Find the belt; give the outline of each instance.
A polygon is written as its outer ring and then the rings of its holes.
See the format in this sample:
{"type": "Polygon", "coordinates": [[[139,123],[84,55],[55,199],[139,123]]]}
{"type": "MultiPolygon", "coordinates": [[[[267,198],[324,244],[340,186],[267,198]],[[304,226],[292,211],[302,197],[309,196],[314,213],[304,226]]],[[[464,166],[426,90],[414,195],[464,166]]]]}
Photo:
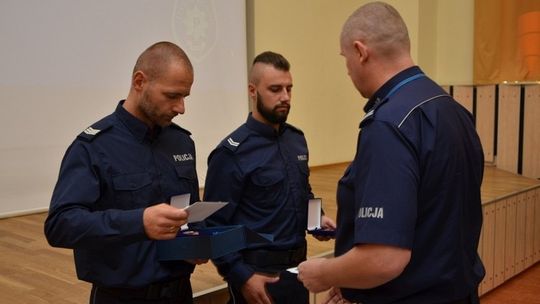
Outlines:
{"type": "Polygon", "coordinates": [[[265,250],[261,249],[253,250],[245,250],[241,252],[245,263],[262,268],[268,268],[278,270],[283,270],[287,268],[296,266],[303,261],[306,260],[306,245],[298,248],[289,250],[265,250]]]}
{"type": "Polygon", "coordinates": [[[104,287],[101,286],[97,287],[100,291],[121,299],[139,299],[152,300],[163,299],[178,298],[185,295],[191,298],[192,294],[189,277],[173,279],[172,281],[158,282],[139,288],[126,288],[104,287]],[[189,295],[185,294],[189,291],[189,295]]]}

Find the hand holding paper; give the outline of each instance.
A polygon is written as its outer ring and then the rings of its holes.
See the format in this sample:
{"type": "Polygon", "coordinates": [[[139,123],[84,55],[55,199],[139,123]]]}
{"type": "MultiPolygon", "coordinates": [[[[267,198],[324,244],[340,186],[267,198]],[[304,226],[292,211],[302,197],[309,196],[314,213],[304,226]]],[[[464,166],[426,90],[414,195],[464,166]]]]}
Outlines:
{"type": "Polygon", "coordinates": [[[189,206],[190,198],[190,193],[171,197],[171,206],[178,208],[184,209],[188,214],[188,223],[198,222],[202,221],[215,212],[223,207],[229,203],[225,202],[197,202],[189,206]]]}

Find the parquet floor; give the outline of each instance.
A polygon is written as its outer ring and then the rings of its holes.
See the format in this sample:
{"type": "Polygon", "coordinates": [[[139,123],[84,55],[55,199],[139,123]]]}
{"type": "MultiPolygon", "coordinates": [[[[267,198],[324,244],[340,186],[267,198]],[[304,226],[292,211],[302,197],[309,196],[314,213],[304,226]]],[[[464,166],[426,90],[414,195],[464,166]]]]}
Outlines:
{"type": "MultiPolygon", "coordinates": [[[[66,304],[87,303],[90,289],[90,285],[76,278],[71,250],[52,248],[48,245],[43,235],[43,223],[47,214],[43,213],[11,218],[0,219],[0,303],[12,304],[43,303],[66,304]]],[[[537,264],[529,270],[482,297],[482,304],[517,303],[540,303],[540,266],[537,264]]],[[[336,211],[335,196],[337,183],[347,164],[337,164],[312,169],[310,180],[315,194],[323,199],[323,205],[326,213],[335,219],[336,211]]],[[[483,200],[514,192],[538,183],[538,181],[527,179],[486,166],[485,182],[483,188],[483,200]]],[[[211,263],[197,267],[192,277],[192,282],[195,293],[200,293],[207,289],[214,288],[224,284],[211,263]]],[[[308,257],[333,251],[333,241],[319,242],[308,236],[308,257]]]]}

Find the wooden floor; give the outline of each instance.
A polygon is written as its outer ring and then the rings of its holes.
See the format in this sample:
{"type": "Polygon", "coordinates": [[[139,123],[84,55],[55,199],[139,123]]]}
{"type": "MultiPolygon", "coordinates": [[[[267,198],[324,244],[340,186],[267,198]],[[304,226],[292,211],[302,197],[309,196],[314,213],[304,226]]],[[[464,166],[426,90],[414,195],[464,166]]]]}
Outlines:
{"type": "MultiPolygon", "coordinates": [[[[71,250],[51,248],[43,237],[43,225],[46,215],[42,213],[0,220],[0,258],[0,303],[50,303],[61,304],[88,303],[90,284],[76,280],[73,259],[71,250]]],[[[481,304],[524,303],[540,303],[540,264],[536,264],[523,274],[518,276],[482,297],[481,304]]],[[[313,168],[310,179],[315,194],[323,199],[323,205],[326,213],[334,219],[336,212],[335,196],[337,183],[347,164],[336,165],[313,168]]],[[[493,199],[539,183],[539,181],[525,178],[487,166],[482,191],[483,200],[493,199]]],[[[197,267],[192,277],[192,282],[195,294],[202,294],[208,289],[219,288],[223,283],[212,264],[208,264],[197,267]]],[[[331,252],[333,248],[333,241],[319,242],[308,236],[308,257],[331,252]]]]}
{"type": "Polygon", "coordinates": [[[481,297],[481,304],[540,304],[540,263],[536,263],[536,264],[517,276],[504,283],[497,288],[489,292],[481,297]]]}

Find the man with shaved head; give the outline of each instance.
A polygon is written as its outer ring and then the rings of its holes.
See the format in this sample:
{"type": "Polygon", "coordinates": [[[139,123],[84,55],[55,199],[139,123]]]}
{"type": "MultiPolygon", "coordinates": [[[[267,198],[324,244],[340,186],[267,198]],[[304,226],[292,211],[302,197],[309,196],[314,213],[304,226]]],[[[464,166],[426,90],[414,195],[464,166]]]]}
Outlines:
{"type": "MultiPolygon", "coordinates": [[[[256,232],[273,235],[273,242],[265,244],[249,244],[247,249],[213,260],[219,272],[229,284],[230,303],[309,303],[308,292],[297,279],[296,274],[286,271],[306,259],[306,243],[305,236],[308,202],[313,196],[309,182],[308,149],[303,132],[286,122],[291,104],[292,79],[289,63],[282,55],[272,52],[263,52],[254,59],[249,76],[248,94],[252,102],[252,111],[249,115],[246,123],[227,136],[209,156],[204,198],[207,201],[226,201],[230,203],[208,219],[207,225],[245,225],[256,232]]],[[[322,228],[335,228],[334,221],[322,215],[322,228]]]]}
{"type": "Polygon", "coordinates": [[[414,65],[410,52],[410,44],[406,25],[396,9],[386,3],[374,2],[360,7],[345,21],[340,40],[341,50],[350,78],[360,94],[369,99],[364,108],[365,114],[361,122],[355,157],[339,182],[337,191],[338,219],[334,258],[311,259],[299,265],[299,278],[310,291],[319,292],[330,289],[326,303],[412,303],[416,304],[453,303],[457,304],[478,303],[477,287],[484,275],[484,269],[477,253],[482,217],[480,190],[483,172],[483,153],[471,114],[414,65]]]}
{"type": "Polygon", "coordinates": [[[114,113],[95,123],[80,133],[68,149],[63,159],[58,180],[52,196],[48,217],[45,223],[45,232],[48,242],[53,246],[73,249],[78,278],[92,284],[90,303],[192,303],[192,292],[189,278],[194,268],[193,263],[184,261],[170,262],[159,262],[156,250],[156,240],[165,240],[175,238],[180,227],[186,223],[188,215],[184,210],[170,206],[170,198],[176,195],[190,193],[192,202],[199,200],[197,175],[195,168],[195,148],[189,132],[172,122],[173,118],[185,112],[185,99],[190,93],[194,78],[193,69],[189,59],[181,48],[171,42],[160,42],[151,46],[140,55],[133,70],[130,90],[126,99],[119,102],[114,113]]]}

